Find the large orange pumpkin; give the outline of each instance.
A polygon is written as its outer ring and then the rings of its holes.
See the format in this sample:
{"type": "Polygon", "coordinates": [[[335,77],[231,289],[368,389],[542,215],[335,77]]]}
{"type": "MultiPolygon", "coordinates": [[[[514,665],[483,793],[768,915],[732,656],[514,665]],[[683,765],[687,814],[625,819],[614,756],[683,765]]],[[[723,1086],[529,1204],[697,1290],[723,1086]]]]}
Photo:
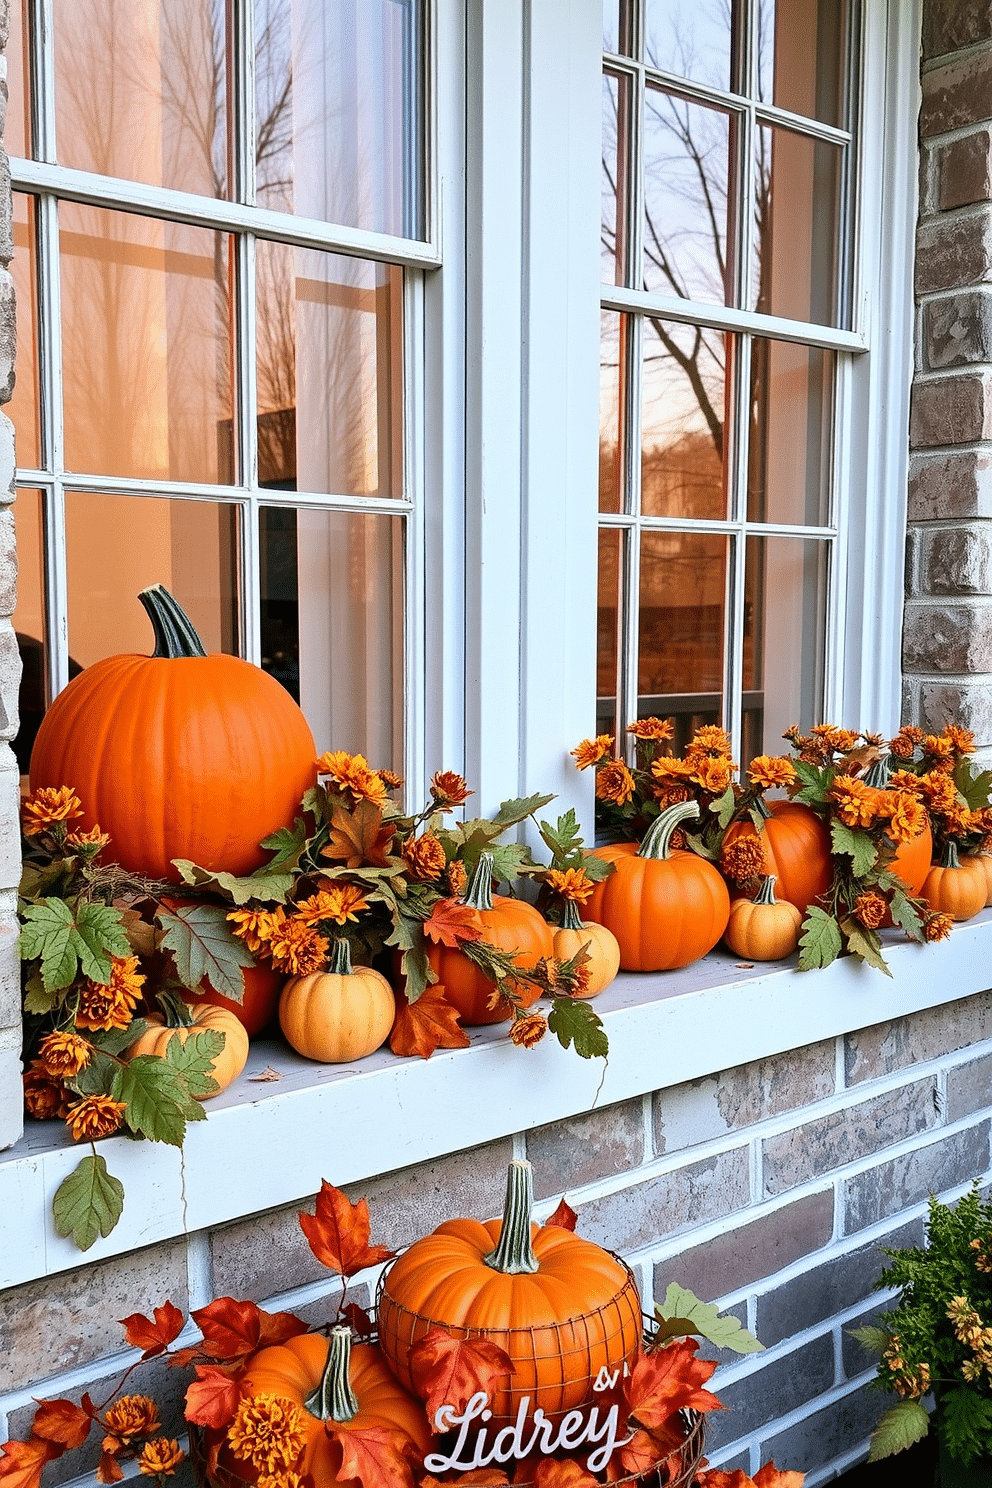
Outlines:
{"type": "Polygon", "coordinates": [[[240,1003],[215,991],[206,979],[200,984],[201,990],[184,992],[184,999],[192,1005],[207,1004],[230,1011],[241,1023],[250,1037],[259,1034],[275,1017],[281,991],[286,979],[284,975],[267,966],[242,967],[243,981],[243,997],[240,1003]]]}
{"type": "Polygon", "coordinates": [[[804,917],[811,902],[829,889],[833,874],[830,833],[819,816],[803,803],[784,801],[768,803],[759,800],[758,805],[765,817],[763,828],[759,834],[751,821],[747,819],[729,824],[723,840],[725,848],[739,838],[754,837],[761,844],[764,856],[762,875],[775,877],[777,897],[794,905],[804,917]]]}
{"type": "Polygon", "coordinates": [[[275,679],[246,661],[226,655],[207,656],[195,631],[176,601],[159,585],[138,596],[152,620],[157,645],[152,656],[124,655],[98,660],[73,679],[45,715],[33,748],[30,770],[31,787],[72,785],[84,806],[83,829],[98,823],[112,840],[105,854],[132,872],[179,882],[173,859],[187,858],[210,870],[248,874],[265,860],[261,839],[292,822],[303,793],[316,780],[315,747],[309,727],[297,704],[275,679]]]}
{"type": "Polygon", "coordinates": [[[490,1400],[493,1429],[515,1420],[522,1396],[554,1420],[592,1398],[593,1383],[602,1366],[613,1372],[634,1360],[641,1332],[640,1304],[634,1280],[620,1263],[600,1247],[561,1227],[531,1225],[532,1176],[529,1162],[510,1163],[504,1218],[485,1222],[469,1219],[448,1220],[395,1259],[385,1276],[378,1307],[379,1345],[401,1383],[415,1391],[407,1353],[435,1325],[458,1337],[485,1337],[507,1352],[516,1372],[500,1381],[490,1400]]]}
{"type": "MultiPolygon", "coordinates": [[[[306,1444],[296,1470],[302,1475],[310,1474],[318,1488],[337,1482],[336,1447],[328,1429],[355,1431],[379,1428],[402,1431],[423,1453],[431,1440],[423,1406],[401,1387],[375,1345],[351,1345],[350,1329],[340,1325],[332,1330],[330,1340],[318,1334],[302,1334],[258,1351],[248,1362],[246,1373],[239,1383],[243,1396],[269,1395],[294,1403],[305,1411],[306,1444]]],[[[247,1459],[238,1459],[229,1446],[222,1455],[238,1475],[251,1470],[247,1459]]]]}
{"type": "Polygon", "coordinates": [[[714,947],[726,928],[731,905],[725,882],[713,865],[690,851],[670,850],[671,834],[682,820],[699,814],[696,802],[683,802],[667,808],[650,826],[641,844],[622,843],[595,849],[594,854],[614,864],[614,872],[598,883],[584,910],[585,918],[607,925],[620,945],[620,964],[625,970],[648,971],[675,969],[695,961],[714,947]]]}
{"type": "MultiPolygon", "coordinates": [[[[482,938],[489,944],[504,951],[517,951],[513,963],[530,971],[542,957],[553,956],[553,933],[551,927],[534,907],[525,901],[492,893],[492,853],[482,852],[459,901],[478,910],[483,926],[482,938]]],[[[494,1007],[488,1006],[494,991],[494,983],[459,949],[431,943],[427,947],[428,960],[445,992],[445,998],[460,1014],[462,1023],[470,1027],[509,1020],[514,1009],[507,998],[499,997],[494,1007]]],[[[525,983],[516,983],[513,990],[524,1006],[530,1006],[540,995],[540,990],[525,983]]]]}

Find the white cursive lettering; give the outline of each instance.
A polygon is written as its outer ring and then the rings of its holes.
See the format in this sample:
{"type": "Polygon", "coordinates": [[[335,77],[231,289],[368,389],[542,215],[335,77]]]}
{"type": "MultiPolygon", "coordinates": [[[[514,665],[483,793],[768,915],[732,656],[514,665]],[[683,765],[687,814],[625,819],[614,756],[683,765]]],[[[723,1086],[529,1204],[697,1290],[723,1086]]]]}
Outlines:
{"type": "Polygon", "coordinates": [[[450,1470],[467,1471],[486,1466],[493,1462],[524,1461],[536,1451],[549,1456],[559,1449],[573,1451],[584,1443],[600,1444],[588,1457],[586,1465],[590,1472],[599,1472],[605,1467],[616,1446],[626,1444],[633,1436],[618,1440],[619,1405],[613,1404],[600,1424],[598,1405],[589,1408],[588,1414],[578,1408],[567,1412],[557,1428],[540,1407],[534,1410],[531,1420],[533,1431],[528,1442],[523,1441],[531,1397],[521,1397],[514,1425],[500,1429],[488,1449],[488,1432],[484,1426],[477,1426],[473,1453],[468,1454],[468,1440],[473,1422],[491,1420],[487,1396],[481,1390],[472,1396],[460,1415],[451,1405],[441,1405],[435,1413],[435,1427],[439,1433],[459,1428],[451,1454],[433,1453],[424,1458],[425,1469],[433,1474],[450,1470]]]}

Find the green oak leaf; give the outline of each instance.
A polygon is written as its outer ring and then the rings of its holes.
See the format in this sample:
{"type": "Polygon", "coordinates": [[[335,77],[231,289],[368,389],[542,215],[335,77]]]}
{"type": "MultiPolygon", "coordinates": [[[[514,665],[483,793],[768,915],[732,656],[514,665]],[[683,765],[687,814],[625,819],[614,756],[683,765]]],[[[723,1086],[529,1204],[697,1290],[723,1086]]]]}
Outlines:
{"type": "Polygon", "coordinates": [[[803,971],[825,967],[836,959],[843,947],[841,932],[835,919],[817,906],[813,906],[808,910],[800,940],[799,970],[803,971]]]}
{"type": "Polygon", "coordinates": [[[526,798],[516,798],[502,802],[492,822],[493,827],[498,829],[496,834],[532,815],[546,806],[555,798],[553,794],[536,794],[526,798]]]}
{"type": "Polygon", "coordinates": [[[205,1113],[191,1097],[183,1079],[168,1059],[155,1055],[140,1055],[124,1065],[116,1067],[111,1085],[111,1098],[126,1104],[125,1120],[130,1129],[150,1139],[178,1147],[182,1145],[188,1120],[204,1119],[205,1113]]]}
{"type": "Polygon", "coordinates": [[[803,787],[791,798],[809,805],[822,805],[828,801],[830,788],[837,772],[833,767],[821,767],[795,758],[792,762],[803,787]]]}
{"type": "Polygon", "coordinates": [[[656,1335],[660,1340],[692,1334],[705,1338],[717,1347],[729,1349],[741,1355],[762,1351],[765,1347],[732,1315],[722,1315],[715,1304],[702,1301],[691,1292],[675,1283],[670,1283],[663,1302],[654,1308],[660,1326],[656,1335]]]}
{"type": "Polygon", "coordinates": [[[240,1001],[243,995],[243,979],[241,968],[255,965],[252,956],[245,945],[234,935],[226,919],[226,912],[222,906],[197,905],[179,908],[175,912],[161,908],[157,917],[164,931],[162,945],[172,952],[178,976],[184,986],[195,990],[206,978],[217,993],[240,1001]]]}
{"type": "Polygon", "coordinates": [[[980,810],[990,804],[990,789],[992,789],[992,771],[976,771],[970,761],[962,759],[958,764],[955,774],[955,785],[970,810],[980,810]]]}
{"type": "Polygon", "coordinates": [[[112,1053],[101,1048],[94,1048],[88,1063],[71,1081],[72,1086],[82,1095],[109,1094],[119,1065],[112,1053]]]}
{"type": "Polygon", "coordinates": [[[710,811],[716,814],[719,826],[725,829],[730,823],[736,804],[736,798],[732,786],[728,786],[726,791],[720,796],[713,800],[709,807],[710,811]]]}
{"type": "Polygon", "coordinates": [[[269,902],[283,903],[293,884],[293,876],[289,873],[257,873],[247,877],[239,877],[225,872],[213,873],[187,860],[172,860],[186,883],[199,888],[208,887],[228,896],[236,906],[241,906],[253,899],[269,902]]]}
{"type": "Polygon", "coordinates": [[[894,887],[891,894],[890,910],[893,921],[913,940],[922,943],[924,938],[921,918],[915,906],[905,892],[904,887],[894,887]]]}
{"type": "Polygon", "coordinates": [[[43,1015],[49,1012],[62,1001],[64,989],[58,990],[45,988],[40,969],[35,968],[26,980],[23,1001],[24,1011],[30,1014],[43,1015]]]}
{"type": "Polygon", "coordinates": [[[282,827],[261,841],[260,847],[274,853],[274,857],[255,872],[259,876],[267,876],[280,870],[287,873],[291,873],[298,868],[307,842],[307,826],[302,817],[296,817],[292,828],[282,827]]]}
{"type": "Polygon", "coordinates": [[[898,1402],[887,1411],[871,1435],[868,1462],[875,1462],[907,1449],[926,1436],[930,1422],[929,1414],[917,1400],[907,1399],[898,1402]]]}
{"type": "Polygon", "coordinates": [[[72,1238],[79,1249],[85,1251],[91,1247],[98,1235],[104,1237],[110,1234],[122,1214],[124,1205],[124,1189],[119,1180],[109,1173],[104,1158],[98,1155],[91,1155],[84,1158],[62,1182],[53,1198],[53,1219],[58,1235],[72,1238]]]}
{"type": "Polygon", "coordinates": [[[496,882],[508,882],[520,875],[521,868],[530,861],[530,854],[525,846],[513,843],[507,844],[492,844],[489,849],[493,859],[493,877],[496,882]]]}
{"type": "Polygon", "coordinates": [[[117,1055],[135,1043],[147,1031],[148,1023],[142,1018],[134,1018],[126,1028],[88,1032],[86,1036],[95,1046],[111,1055],[117,1055]]]}
{"type": "Polygon", "coordinates": [[[588,1002],[562,997],[553,999],[547,1025],[565,1050],[573,1045],[577,1054],[584,1059],[607,1056],[609,1049],[608,1039],[601,1021],[588,1002]]]}
{"type": "Polygon", "coordinates": [[[555,827],[544,821],[539,821],[538,826],[542,839],[552,854],[554,867],[575,866],[567,861],[582,848],[583,840],[574,809],[570,809],[558,818],[555,827]]]}
{"type": "Polygon", "coordinates": [[[26,908],[23,913],[24,922],[19,941],[19,954],[26,960],[40,959],[42,980],[47,991],[59,990],[70,985],[81,967],[84,974],[100,984],[107,984],[111,975],[111,956],[129,957],[131,951],[120,912],[111,906],[91,903],[79,904],[75,912],[69,903],[62,899],[48,898],[26,908]]]}
{"type": "Polygon", "coordinates": [[[867,874],[875,866],[878,856],[878,848],[867,833],[854,830],[835,818],[831,823],[832,851],[852,857],[852,876],[859,878],[867,874]]]}

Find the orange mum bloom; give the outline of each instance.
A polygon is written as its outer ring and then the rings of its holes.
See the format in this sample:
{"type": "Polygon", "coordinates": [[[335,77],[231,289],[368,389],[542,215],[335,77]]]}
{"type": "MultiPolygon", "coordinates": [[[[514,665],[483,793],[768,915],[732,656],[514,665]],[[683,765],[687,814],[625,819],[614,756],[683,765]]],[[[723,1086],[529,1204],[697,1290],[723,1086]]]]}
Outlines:
{"type": "Polygon", "coordinates": [[[80,992],[75,1021],[77,1027],[93,1031],[127,1027],[131,1021],[145,981],[144,975],[137,970],[138,958],[134,956],[125,958],[111,957],[111,978],[105,986],[87,979],[80,992]]]}
{"type": "Polygon", "coordinates": [[[854,904],[853,911],[854,916],[861,924],[870,929],[878,928],[884,920],[888,909],[887,901],[881,894],[873,889],[859,895],[854,904]]]}
{"type": "Polygon", "coordinates": [[[670,805],[681,803],[692,798],[692,791],[687,787],[682,785],[669,783],[663,783],[652,786],[652,795],[662,809],[670,805]]]}
{"type": "Polygon", "coordinates": [[[338,884],[331,882],[330,887],[303,901],[296,908],[295,919],[312,928],[323,922],[333,922],[342,926],[348,921],[357,922],[357,915],[368,907],[364,894],[357,886],[349,884],[338,884]]]}
{"type": "Polygon", "coordinates": [[[733,760],[726,756],[704,758],[696,763],[692,777],[707,793],[714,795],[722,795],[730,784],[736,766],[733,760]]]}
{"type": "Polygon", "coordinates": [[[928,942],[936,942],[945,939],[950,935],[954,921],[951,915],[943,913],[933,913],[925,917],[923,924],[924,939],[928,942]]]}
{"type": "Polygon", "coordinates": [[[244,942],[253,955],[267,954],[270,942],[286,921],[286,913],[281,905],[274,910],[239,909],[228,912],[226,919],[231,924],[233,933],[244,942]]]}
{"type": "Polygon", "coordinates": [[[547,1031],[547,1021],[542,1015],[531,1013],[514,1019],[508,1033],[511,1042],[517,1046],[532,1047],[542,1039],[547,1031]]]}
{"type": "Polygon", "coordinates": [[[583,868],[563,870],[550,870],[546,876],[546,883],[564,899],[580,904],[585,904],[594,892],[594,885],[583,868]]]}
{"type": "Polygon", "coordinates": [[[49,1075],[39,1059],[34,1059],[23,1074],[24,1103],[27,1113],[35,1120],[64,1119],[72,1097],[63,1083],[49,1075]]]}
{"type": "MultiPolygon", "coordinates": [[[[924,793],[924,778],[909,770],[898,769],[891,772],[889,779],[889,789],[907,792],[921,798],[924,793]]],[[[941,775],[940,779],[944,780],[948,778],[941,775]]]]}
{"type": "Polygon", "coordinates": [[[756,836],[740,836],[724,847],[721,859],[721,870],[737,887],[742,887],[765,870],[764,849],[756,836]]]}
{"type": "Polygon", "coordinates": [[[581,770],[597,764],[607,756],[613,750],[614,738],[610,735],[603,735],[591,740],[587,739],[582,741],[571,752],[576,761],[577,768],[581,770]]]}
{"type": "Polygon", "coordinates": [[[832,725],[823,724],[813,726],[811,733],[816,736],[830,749],[836,753],[844,754],[854,749],[860,736],[855,732],[832,725]]]}
{"type": "Polygon", "coordinates": [[[794,766],[787,756],[773,757],[762,755],[753,759],[748,769],[748,778],[751,783],[763,788],[786,787],[794,783],[797,777],[794,766]]]}
{"type": "Polygon", "coordinates": [[[886,792],[886,809],[892,811],[887,830],[894,841],[900,844],[914,840],[922,831],[926,823],[927,815],[924,805],[915,795],[902,791],[886,792]]]}
{"type": "Polygon", "coordinates": [[[454,897],[459,897],[466,886],[467,880],[467,872],[462,861],[455,859],[448,865],[445,876],[450,893],[454,897]]]}
{"type": "Polygon", "coordinates": [[[674,726],[671,720],[662,720],[652,716],[644,719],[640,719],[628,725],[627,731],[639,740],[667,741],[674,737],[674,726]]]}
{"type": "Polygon", "coordinates": [[[42,1040],[39,1047],[40,1065],[54,1080],[71,1078],[80,1072],[89,1062],[92,1052],[91,1044],[76,1034],[56,1031],[49,1034],[42,1040]]]}
{"type": "Polygon", "coordinates": [[[604,766],[597,772],[595,790],[596,798],[619,805],[624,804],[633,797],[635,786],[634,778],[623,761],[615,761],[604,766]]]}
{"type": "Polygon", "coordinates": [[[835,780],[829,793],[837,805],[837,813],[843,823],[851,827],[871,827],[878,817],[880,807],[883,803],[884,793],[863,783],[855,778],[843,776],[835,780]]]}
{"type": "Polygon", "coordinates": [[[651,773],[655,778],[663,781],[670,780],[687,780],[694,779],[698,764],[698,759],[683,759],[673,756],[663,756],[651,761],[651,773]]]}
{"type": "Polygon", "coordinates": [[[114,1435],[125,1440],[138,1436],[153,1436],[161,1430],[157,1404],[149,1397],[138,1393],[121,1397],[108,1408],[104,1415],[105,1424],[114,1435]]]}
{"type": "Polygon", "coordinates": [[[955,725],[947,725],[943,731],[943,736],[949,741],[954,752],[961,754],[974,753],[976,746],[974,735],[971,731],[955,725]]]}
{"type": "Polygon", "coordinates": [[[75,794],[73,786],[56,787],[42,787],[34,791],[22,802],[21,809],[22,824],[25,836],[38,835],[48,827],[79,817],[83,814],[81,802],[75,794]]]}
{"type": "Polygon", "coordinates": [[[402,855],[413,875],[419,879],[432,882],[440,878],[446,866],[445,852],[438,839],[432,832],[426,832],[418,838],[411,836],[404,841],[401,849],[402,855]]]}
{"type": "Polygon", "coordinates": [[[149,1476],[172,1476],[186,1457],[177,1440],[160,1437],[155,1440],[145,1443],[138,1460],[139,1473],[149,1476]]]}
{"type": "Polygon", "coordinates": [[[923,738],[922,747],[925,755],[938,760],[950,758],[955,751],[951,739],[944,735],[940,736],[929,734],[923,738]]]}
{"type": "Polygon", "coordinates": [[[289,976],[305,975],[324,969],[327,963],[329,947],[328,941],[299,918],[291,918],[280,926],[270,942],[269,953],[273,967],[289,976]]]}
{"type": "Polygon", "coordinates": [[[81,851],[85,857],[93,858],[110,842],[110,836],[102,831],[98,824],[88,831],[72,831],[66,835],[66,846],[81,851]]]}
{"type": "Polygon", "coordinates": [[[435,772],[430,783],[430,794],[438,806],[443,810],[461,805],[473,792],[468,789],[466,781],[460,774],[452,771],[435,772]]]}
{"type": "Polygon", "coordinates": [[[382,779],[369,765],[367,760],[360,754],[352,756],[346,750],[324,753],[316,762],[319,774],[330,776],[332,787],[341,794],[348,794],[354,804],[366,798],[376,804],[382,804],[385,799],[386,787],[382,779]]]}
{"type": "Polygon", "coordinates": [[[907,759],[911,758],[914,752],[915,746],[914,740],[908,734],[904,728],[889,742],[889,752],[896,758],[907,759]]]}
{"type": "Polygon", "coordinates": [[[395,790],[402,786],[405,779],[391,770],[380,768],[375,772],[388,790],[395,790]]]}
{"type": "Polygon", "coordinates": [[[957,792],[952,778],[946,774],[936,770],[931,770],[919,778],[923,798],[934,812],[941,813],[954,808],[957,803],[957,792]]]}
{"type": "Polygon", "coordinates": [[[730,758],[732,751],[730,736],[721,728],[715,725],[704,725],[696,730],[685,754],[713,753],[730,758]]]}
{"type": "Polygon", "coordinates": [[[227,1442],[235,1456],[268,1473],[274,1473],[283,1468],[293,1468],[306,1444],[306,1415],[300,1406],[265,1394],[243,1399],[227,1431],[227,1442]]]}
{"type": "Polygon", "coordinates": [[[120,1129],[126,1109],[126,1103],[117,1102],[104,1095],[93,1095],[84,1097],[70,1106],[65,1119],[75,1141],[92,1139],[109,1135],[120,1129]]]}

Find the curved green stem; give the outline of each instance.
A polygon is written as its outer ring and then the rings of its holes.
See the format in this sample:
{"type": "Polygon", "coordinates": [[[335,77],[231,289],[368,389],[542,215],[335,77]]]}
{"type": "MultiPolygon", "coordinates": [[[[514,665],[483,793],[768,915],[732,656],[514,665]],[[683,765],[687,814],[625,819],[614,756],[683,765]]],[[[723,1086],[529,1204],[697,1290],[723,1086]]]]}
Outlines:
{"type": "Polygon", "coordinates": [[[768,875],[763,878],[760,886],[752,902],[756,904],[773,905],[777,903],[774,890],[777,879],[777,875],[768,875]]]}
{"type": "Polygon", "coordinates": [[[492,882],[493,854],[483,850],[468,880],[460,902],[477,910],[484,911],[492,909],[492,882]]]}
{"type": "Polygon", "coordinates": [[[157,1000],[162,1010],[166,1028],[179,1028],[192,1026],[193,1020],[193,1014],[189,1005],[179,994],[169,991],[162,991],[157,994],[157,1000]]]}
{"type": "Polygon", "coordinates": [[[565,898],[560,928],[570,930],[582,930],[582,923],[578,905],[573,899],[565,898]]]}
{"type": "Polygon", "coordinates": [[[940,868],[948,868],[957,869],[961,866],[956,842],[952,839],[947,842],[940,860],[940,868]]]}
{"type": "Polygon", "coordinates": [[[207,653],[192,623],[173,596],[161,585],[154,585],[140,592],[138,598],[145,609],[153,628],[156,642],[153,657],[173,659],[192,657],[206,657],[207,653]]]}
{"type": "Polygon", "coordinates": [[[330,961],[328,969],[331,974],[348,976],[352,974],[353,970],[350,951],[350,943],[346,937],[340,937],[333,940],[330,961]]]}
{"type": "Polygon", "coordinates": [[[359,1403],[351,1387],[350,1378],[351,1329],[344,1324],[333,1327],[330,1335],[328,1356],[320,1382],[304,1402],[305,1409],[320,1420],[344,1423],[352,1420],[359,1410],[359,1403]]]}
{"type": "Polygon", "coordinates": [[[495,1249],[482,1259],[486,1265],[504,1274],[532,1274],[540,1268],[534,1253],[531,1238],[531,1214],[533,1202],[533,1181],[531,1164],[524,1160],[514,1160],[509,1164],[506,1195],[500,1237],[495,1249]]]}
{"type": "Polygon", "coordinates": [[[753,803],[754,807],[763,820],[769,820],[773,814],[764,799],[763,792],[759,791],[753,803]]]}
{"type": "Polygon", "coordinates": [[[694,801],[684,801],[671,806],[662,811],[648,829],[638,850],[638,856],[663,860],[669,857],[671,850],[671,836],[680,823],[688,818],[699,819],[699,804],[694,801]]]}

